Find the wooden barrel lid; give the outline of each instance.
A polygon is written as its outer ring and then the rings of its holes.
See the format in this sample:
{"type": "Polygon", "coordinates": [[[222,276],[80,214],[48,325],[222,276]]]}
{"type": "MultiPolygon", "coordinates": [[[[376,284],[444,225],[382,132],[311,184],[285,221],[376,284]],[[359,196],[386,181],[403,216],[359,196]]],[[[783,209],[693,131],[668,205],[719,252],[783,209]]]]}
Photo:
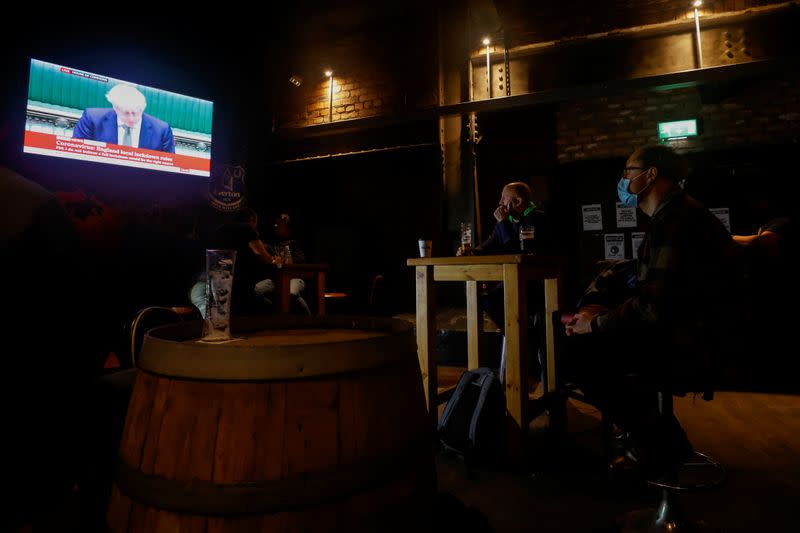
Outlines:
{"type": "Polygon", "coordinates": [[[326,317],[301,317],[284,315],[262,317],[245,317],[232,320],[232,334],[235,340],[219,343],[201,342],[202,321],[195,321],[161,327],[149,331],[145,337],[139,361],[139,369],[160,376],[188,379],[222,381],[261,381],[295,379],[355,372],[366,369],[405,364],[417,364],[416,343],[412,325],[404,321],[389,318],[336,316],[326,317]]]}

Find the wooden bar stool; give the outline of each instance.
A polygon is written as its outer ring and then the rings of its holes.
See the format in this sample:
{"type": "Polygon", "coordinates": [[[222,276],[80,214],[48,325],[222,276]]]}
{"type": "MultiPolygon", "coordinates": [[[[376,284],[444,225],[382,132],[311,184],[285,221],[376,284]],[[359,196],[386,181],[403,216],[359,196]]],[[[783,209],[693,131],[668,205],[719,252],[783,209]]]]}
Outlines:
{"type": "Polygon", "coordinates": [[[328,312],[341,312],[344,308],[349,300],[350,296],[348,293],[342,292],[325,292],[324,295],[325,305],[328,312]]]}
{"type": "MultiPolygon", "coordinates": [[[[694,492],[711,490],[721,486],[727,481],[727,473],[724,466],[708,455],[694,450],[693,457],[656,478],[647,479],[646,484],[661,489],[661,498],[657,508],[634,511],[625,514],[620,520],[620,533],[636,533],[641,532],[654,533],[663,532],[678,533],[693,532],[701,529],[699,524],[687,518],[677,498],[678,493],[694,492]]],[[[658,391],[658,412],[660,416],[673,417],[673,400],[671,391],[658,391]]],[[[713,399],[713,393],[708,392],[704,394],[704,399],[709,400],[713,399]]]]}

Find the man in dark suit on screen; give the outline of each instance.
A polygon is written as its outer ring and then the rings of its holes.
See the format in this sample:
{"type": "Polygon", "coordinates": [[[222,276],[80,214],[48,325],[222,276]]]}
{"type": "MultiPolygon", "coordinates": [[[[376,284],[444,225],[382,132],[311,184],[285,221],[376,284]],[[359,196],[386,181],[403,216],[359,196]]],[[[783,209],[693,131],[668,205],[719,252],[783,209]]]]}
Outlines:
{"type": "Polygon", "coordinates": [[[146,102],[144,95],[133,86],[124,84],[117,84],[105,96],[112,105],[112,109],[102,108],[86,108],[73,131],[73,138],[87,139],[121,145],[174,153],[175,149],[172,130],[168,123],[144,113],[146,102]]]}

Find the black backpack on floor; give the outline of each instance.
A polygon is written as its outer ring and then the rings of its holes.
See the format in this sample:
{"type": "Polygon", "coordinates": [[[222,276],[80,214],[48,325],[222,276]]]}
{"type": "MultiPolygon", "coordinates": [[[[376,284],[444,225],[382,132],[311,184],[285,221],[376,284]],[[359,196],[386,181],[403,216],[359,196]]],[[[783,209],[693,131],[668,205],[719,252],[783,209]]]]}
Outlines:
{"type": "Polygon", "coordinates": [[[484,367],[464,372],[452,396],[446,406],[438,427],[438,437],[444,449],[461,454],[468,463],[484,463],[499,459],[505,447],[505,398],[502,384],[492,369],[484,367]]]}

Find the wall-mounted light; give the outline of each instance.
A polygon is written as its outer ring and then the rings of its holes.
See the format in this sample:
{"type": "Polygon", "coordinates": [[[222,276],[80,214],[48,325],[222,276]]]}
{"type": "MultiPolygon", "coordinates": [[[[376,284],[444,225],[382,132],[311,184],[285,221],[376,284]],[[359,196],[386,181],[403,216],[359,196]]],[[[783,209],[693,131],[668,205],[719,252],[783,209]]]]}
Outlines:
{"type": "Polygon", "coordinates": [[[325,76],[329,78],[329,122],[332,122],[333,97],[333,71],[327,68],[324,72],[325,76]]]}
{"type": "Polygon", "coordinates": [[[487,98],[491,98],[491,73],[490,54],[490,50],[489,46],[491,41],[488,36],[482,39],[482,42],[485,46],[486,61],[487,77],[487,98]]]}
{"type": "Polygon", "coordinates": [[[698,64],[699,68],[703,68],[702,50],[701,41],[699,18],[699,9],[702,5],[702,0],[694,0],[693,4],[694,10],[694,15],[696,30],[696,48],[698,60],[698,64]]]}

